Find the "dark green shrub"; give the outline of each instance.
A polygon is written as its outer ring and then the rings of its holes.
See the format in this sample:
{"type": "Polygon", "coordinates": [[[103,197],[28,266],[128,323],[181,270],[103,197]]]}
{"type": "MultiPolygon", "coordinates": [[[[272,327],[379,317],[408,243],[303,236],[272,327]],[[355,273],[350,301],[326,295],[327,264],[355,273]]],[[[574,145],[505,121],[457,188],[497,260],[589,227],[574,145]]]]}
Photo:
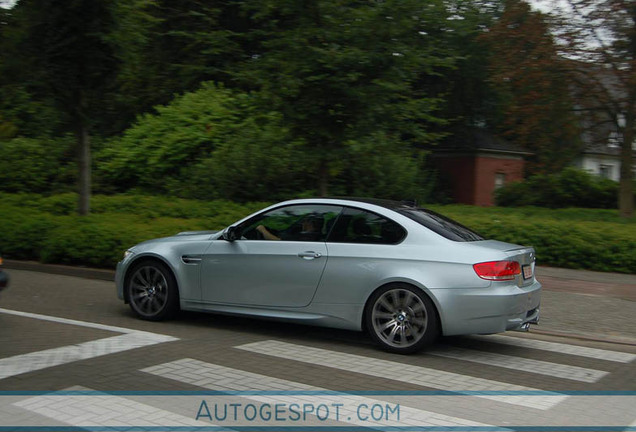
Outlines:
{"type": "Polygon", "coordinates": [[[523,182],[509,184],[497,190],[495,197],[497,205],[518,207],[523,206],[538,206],[552,208],[581,207],[586,208],[617,208],[618,183],[607,179],[603,179],[578,169],[569,167],[558,174],[532,176],[523,182]]]}
{"type": "Polygon", "coordinates": [[[16,193],[25,192],[45,193],[58,192],[69,189],[75,179],[75,167],[72,148],[73,144],[71,139],[47,139],[16,138],[9,140],[0,140],[0,191],[16,193]]]}
{"type": "Polygon", "coordinates": [[[200,199],[228,198],[234,201],[265,200],[277,199],[291,191],[302,189],[306,181],[307,167],[301,161],[300,143],[291,140],[280,113],[270,112],[259,106],[258,96],[234,91],[210,83],[204,83],[200,90],[177,97],[168,105],[155,107],[156,113],[143,115],[120,137],[112,140],[99,152],[96,174],[105,190],[127,191],[136,187],[144,191],[200,199]]]}
{"type": "MultiPolygon", "coordinates": [[[[31,194],[0,194],[0,251],[6,258],[41,260],[47,262],[112,268],[120,259],[125,249],[144,240],[173,235],[179,231],[211,229],[219,229],[267,205],[257,203],[245,205],[221,201],[207,202],[158,197],[136,196],[97,196],[94,200],[100,210],[87,217],[75,216],[71,209],[76,197],[72,194],[50,197],[43,197],[31,194]]],[[[450,206],[434,206],[434,210],[453,218],[490,238],[535,247],[539,265],[544,265],[604,271],[636,273],[636,221],[623,221],[615,210],[583,209],[572,208],[556,210],[535,207],[513,208],[485,208],[454,205],[450,206]]]]}
{"type": "Polygon", "coordinates": [[[41,249],[44,242],[49,236],[50,229],[56,225],[56,217],[49,214],[40,212],[32,209],[27,209],[11,205],[7,205],[3,202],[0,206],[0,251],[5,257],[17,259],[35,260],[39,260],[41,256],[41,249]]]}

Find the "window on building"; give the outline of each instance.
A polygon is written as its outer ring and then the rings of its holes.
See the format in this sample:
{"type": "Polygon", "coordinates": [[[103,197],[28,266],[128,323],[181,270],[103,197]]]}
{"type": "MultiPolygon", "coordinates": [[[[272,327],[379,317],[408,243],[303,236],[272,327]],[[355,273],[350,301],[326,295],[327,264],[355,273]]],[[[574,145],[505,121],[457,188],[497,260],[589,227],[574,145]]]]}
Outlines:
{"type": "Polygon", "coordinates": [[[495,190],[496,190],[504,186],[506,178],[506,174],[504,173],[496,173],[495,176],[495,190]]]}
{"type": "Polygon", "coordinates": [[[608,148],[619,148],[621,144],[621,135],[617,132],[611,132],[609,135],[607,143],[608,148]]]}
{"type": "Polygon", "coordinates": [[[612,171],[613,167],[614,166],[610,165],[601,164],[599,167],[599,174],[602,178],[611,179],[612,177],[612,171]]]}

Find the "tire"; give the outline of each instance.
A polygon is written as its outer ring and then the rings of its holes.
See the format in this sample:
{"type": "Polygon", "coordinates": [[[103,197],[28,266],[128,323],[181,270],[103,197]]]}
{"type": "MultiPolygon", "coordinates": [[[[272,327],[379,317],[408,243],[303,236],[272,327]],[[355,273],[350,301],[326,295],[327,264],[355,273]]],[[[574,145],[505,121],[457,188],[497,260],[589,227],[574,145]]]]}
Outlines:
{"type": "Polygon", "coordinates": [[[365,325],[372,338],[386,351],[403,354],[413,353],[434,342],[439,333],[439,323],[437,311],[433,303],[427,295],[420,290],[410,285],[404,284],[390,284],[374,292],[367,303],[365,311],[365,325]]]}
{"type": "Polygon", "coordinates": [[[130,306],[134,313],[141,319],[153,321],[158,321],[170,318],[179,310],[179,297],[176,280],[166,265],[154,260],[146,260],[134,265],[130,271],[125,286],[130,306]]]}

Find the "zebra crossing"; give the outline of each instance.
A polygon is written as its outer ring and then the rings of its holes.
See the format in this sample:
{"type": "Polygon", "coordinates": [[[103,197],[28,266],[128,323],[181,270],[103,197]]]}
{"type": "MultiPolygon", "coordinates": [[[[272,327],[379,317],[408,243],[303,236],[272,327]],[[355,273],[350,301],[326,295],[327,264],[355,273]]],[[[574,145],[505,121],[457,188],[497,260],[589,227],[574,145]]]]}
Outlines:
{"type": "MultiPolygon", "coordinates": [[[[540,387],[519,385],[502,380],[487,379],[469,371],[455,372],[412,363],[409,357],[352,354],[341,350],[271,339],[235,345],[229,348],[237,356],[253,355],[265,362],[287,365],[291,368],[319,368],[353,376],[360,380],[379,378],[418,387],[421,391],[390,391],[344,392],[305,382],[295,374],[293,379],[280,377],[280,371],[271,375],[254,372],[243,366],[206,359],[185,357],[139,368],[134,373],[154,377],[169,388],[171,383],[187,384],[202,392],[169,392],[165,394],[110,394],[83,387],[78,394],[72,386],[67,392],[31,395],[2,395],[0,406],[0,432],[16,426],[52,428],[69,426],[88,429],[111,428],[136,428],[140,430],[265,430],[295,429],[329,430],[333,428],[413,430],[462,430],[497,431],[537,427],[570,430],[574,427],[636,431],[636,391],[618,393],[591,391],[545,390],[540,387]]],[[[439,345],[426,352],[426,356],[559,379],[592,389],[599,389],[595,385],[611,374],[612,365],[636,366],[636,354],[506,335],[472,336],[471,341],[487,344],[489,350],[439,345]],[[563,358],[592,359],[593,368],[496,352],[497,346],[528,349],[540,352],[564,354],[563,358]]],[[[103,355],[168,342],[179,342],[177,338],[109,327],[110,331],[121,331],[124,335],[88,342],[69,362],[91,358],[81,353],[83,349],[103,355]],[[107,343],[110,348],[99,349],[100,341],[107,343]],[[145,344],[141,341],[144,335],[151,341],[145,344]]],[[[0,359],[0,380],[26,372],[32,356],[25,354],[18,358],[0,359]]],[[[60,354],[53,349],[47,364],[55,366],[60,354]]]]}

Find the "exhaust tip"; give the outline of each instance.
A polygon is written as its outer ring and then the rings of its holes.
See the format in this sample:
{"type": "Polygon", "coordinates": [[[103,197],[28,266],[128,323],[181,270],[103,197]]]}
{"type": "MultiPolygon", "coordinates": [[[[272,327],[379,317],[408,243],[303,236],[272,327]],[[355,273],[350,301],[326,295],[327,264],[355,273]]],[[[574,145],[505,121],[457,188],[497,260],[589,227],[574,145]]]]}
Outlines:
{"type": "Polygon", "coordinates": [[[524,332],[528,332],[530,327],[530,323],[528,322],[522,324],[521,325],[513,330],[513,331],[524,332]]]}

